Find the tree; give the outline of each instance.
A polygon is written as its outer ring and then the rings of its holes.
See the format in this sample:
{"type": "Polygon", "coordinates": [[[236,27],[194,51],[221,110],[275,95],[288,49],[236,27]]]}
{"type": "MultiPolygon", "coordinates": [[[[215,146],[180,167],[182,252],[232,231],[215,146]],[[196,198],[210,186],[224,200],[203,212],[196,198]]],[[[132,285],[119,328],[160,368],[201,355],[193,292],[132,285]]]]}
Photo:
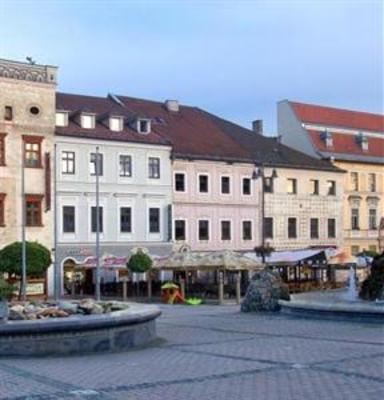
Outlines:
{"type": "Polygon", "coordinates": [[[142,273],[146,272],[151,268],[153,263],[151,257],[139,249],[136,253],[131,256],[127,264],[127,267],[131,272],[142,273]]]}
{"type": "MultiPolygon", "coordinates": [[[[50,251],[43,245],[37,242],[26,242],[26,256],[27,276],[39,278],[44,276],[47,269],[52,263],[50,251]]],[[[22,242],[15,242],[4,247],[0,252],[0,272],[6,272],[13,276],[21,276],[22,266],[22,242]]]]}

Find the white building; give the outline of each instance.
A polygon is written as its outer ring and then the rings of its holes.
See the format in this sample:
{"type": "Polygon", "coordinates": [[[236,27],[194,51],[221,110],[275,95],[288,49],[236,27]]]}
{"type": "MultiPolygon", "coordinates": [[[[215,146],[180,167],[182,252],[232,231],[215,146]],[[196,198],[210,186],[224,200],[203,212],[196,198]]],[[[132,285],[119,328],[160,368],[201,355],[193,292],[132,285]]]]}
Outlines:
{"type": "Polygon", "coordinates": [[[153,130],[150,119],[130,111],[123,107],[115,97],[100,98],[57,93],[56,127],[57,187],[56,191],[58,231],[57,257],[61,267],[73,263],[81,264],[87,257],[95,255],[96,228],[96,152],[99,152],[100,212],[99,226],[100,234],[100,254],[127,258],[133,248],[141,247],[147,249],[151,255],[164,255],[171,251],[170,233],[168,229],[171,209],[171,167],[170,154],[171,148],[167,142],[153,130]]]}

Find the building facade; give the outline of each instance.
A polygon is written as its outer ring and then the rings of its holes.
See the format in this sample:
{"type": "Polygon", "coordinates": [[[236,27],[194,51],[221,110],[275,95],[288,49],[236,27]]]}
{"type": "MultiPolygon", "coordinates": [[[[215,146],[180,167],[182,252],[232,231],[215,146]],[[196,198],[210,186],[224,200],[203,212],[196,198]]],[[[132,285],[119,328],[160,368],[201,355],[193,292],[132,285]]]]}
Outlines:
{"type": "Polygon", "coordinates": [[[100,98],[57,93],[56,126],[56,155],[58,162],[56,173],[56,197],[58,213],[58,260],[63,270],[66,264],[74,263],[81,264],[86,258],[95,254],[95,246],[97,226],[96,199],[96,171],[98,167],[99,183],[99,212],[100,251],[101,256],[129,257],[133,248],[145,248],[153,257],[171,253],[172,246],[169,228],[171,215],[171,176],[170,145],[155,133],[148,119],[128,111],[113,97],[100,98]]]}
{"type": "Polygon", "coordinates": [[[54,166],[53,154],[54,142],[55,97],[57,77],[57,67],[4,60],[0,60],[0,248],[15,241],[22,241],[22,232],[23,201],[25,210],[26,240],[37,241],[51,249],[53,245],[52,183],[51,177],[54,166]],[[22,194],[22,186],[23,164],[24,166],[24,200],[22,194]]]}
{"type": "Polygon", "coordinates": [[[384,217],[384,117],[380,115],[305,104],[287,101],[281,101],[278,106],[278,129],[284,143],[308,154],[314,157],[331,160],[334,165],[346,171],[343,181],[344,190],[343,207],[343,236],[346,260],[364,250],[378,252],[384,250],[384,242],[383,233],[379,227],[383,225],[384,217]]]}

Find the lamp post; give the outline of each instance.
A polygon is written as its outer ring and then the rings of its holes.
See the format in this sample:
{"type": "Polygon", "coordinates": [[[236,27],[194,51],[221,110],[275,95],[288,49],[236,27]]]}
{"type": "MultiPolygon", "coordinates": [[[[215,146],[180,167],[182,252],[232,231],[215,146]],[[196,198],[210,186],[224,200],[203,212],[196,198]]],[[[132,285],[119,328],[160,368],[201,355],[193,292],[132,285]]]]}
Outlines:
{"type": "Polygon", "coordinates": [[[276,169],[273,169],[270,176],[265,176],[265,170],[264,165],[260,165],[262,166],[256,168],[253,172],[252,176],[252,180],[256,180],[261,179],[261,245],[260,252],[262,259],[262,263],[265,264],[265,258],[266,254],[265,247],[265,192],[266,185],[269,193],[273,192],[273,181],[278,177],[276,169]],[[267,187],[266,182],[270,181],[270,183],[267,187]]]}

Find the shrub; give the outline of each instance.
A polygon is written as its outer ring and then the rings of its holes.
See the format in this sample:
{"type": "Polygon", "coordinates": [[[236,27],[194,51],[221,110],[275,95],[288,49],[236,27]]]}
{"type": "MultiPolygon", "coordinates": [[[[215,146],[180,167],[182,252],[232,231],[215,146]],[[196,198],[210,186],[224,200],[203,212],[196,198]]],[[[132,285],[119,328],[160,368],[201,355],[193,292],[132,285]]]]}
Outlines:
{"type": "Polygon", "coordinates": [[[139,249],[136,253],[131,256],[127,264],[127,268],[132,272],[141,273],[147,272],[152,266],[152,261],[151,257],[140,250],[139,249]]]}
{"type": "Polygon", "coordinates": [[[15,289],[14,285],[12,285],[8,283],[2,278],[0,276],[0,301],[6,301],[11,299],[14,291],[15,289]]]}
{"type": "Polygon", "coordinates": [[[361,289],[359,295],[363,300],[369,300],[384,299],[384,252],[382,255],[374,257],[371,268],[370,275],[366,278],[362,284],[361,289]]]}
{"type": "MultiPolygon", "coordinates": [[[[47,269],[52,263],[50,251],[44,246],[36,242],[26,242],[26,254],[27,276],[32,277],[43,277],[47,269]]],[[[15,242],[4,247],[0,252],[0,272],[6,272],[13,276],[21,276],[22,264],[22,242],[15,242]]]]}

